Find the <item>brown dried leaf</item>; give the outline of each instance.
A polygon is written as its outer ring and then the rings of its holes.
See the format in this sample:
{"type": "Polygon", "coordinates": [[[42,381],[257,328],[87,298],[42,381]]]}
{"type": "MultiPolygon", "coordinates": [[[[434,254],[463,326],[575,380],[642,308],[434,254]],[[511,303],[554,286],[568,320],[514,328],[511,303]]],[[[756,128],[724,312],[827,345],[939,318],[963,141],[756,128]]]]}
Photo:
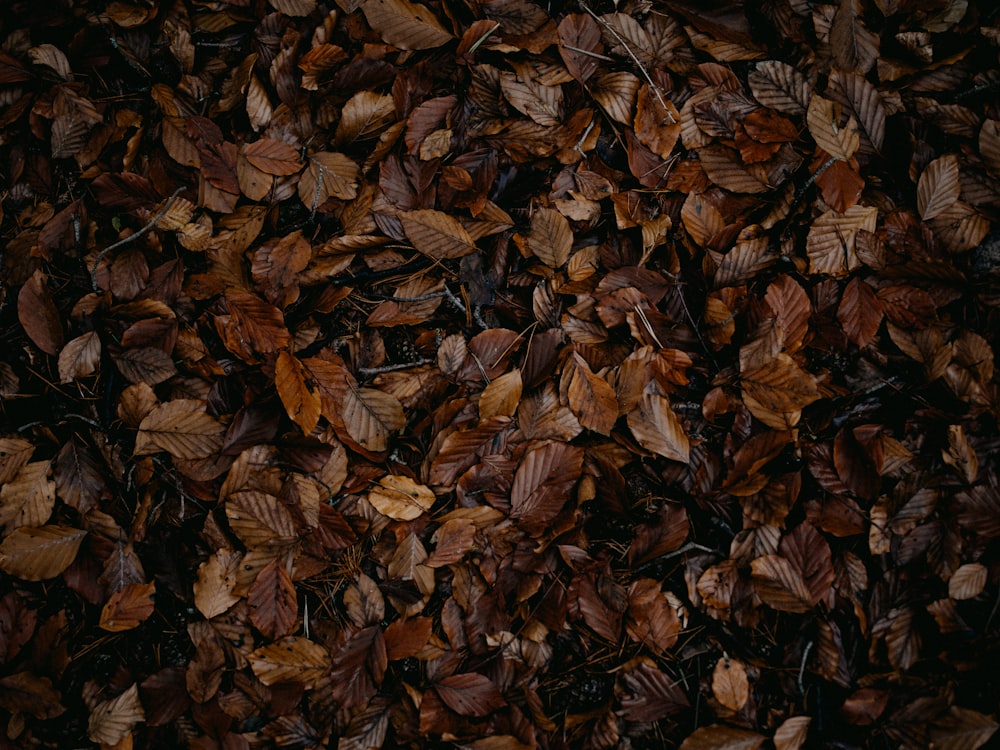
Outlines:
{"type": "Polygon", "coordinates": [[[112,632],[121,632],[136,628],[153,614],[155,607],[153,598],[155,593],[155,582],[129,584],[114,593],[102,609],[99,625],[102,629],[112,632]]]}
{"type": "Polygon", "coordinates": [[[386,43],[407,50],[421,50],[439,47],[449,42],[453,37],[441,24],[432,12],[425,6],[405,0],[361,0],[360,7],[370,25],[386,43]]]}
{"type": "Polygon", "coordinates": [[[389,475],[379,480],[377,487],[373,487],[368,496],[368,500],[379,513],[395,520],[410,521],[417,519],[432,507],[436,499],[433,491],[405,476],[389,475]]]}
{"type": "Polygon", "coordinates": [[[763,601],[774,609],[785,612],[804,613],[812,608],[812,596],[802,577],[789,560],[779,555],[772,554],[759,557],[751,562],[752,578],[758,595],[763,601]]]}
{"type": "Polygon", "coordinates": [[[558,211],[546,208],[537,208],[532,216],[531,231],[527,238],[526,246],[529,253],[538,258],[549,267],[555,269],[561,268],[568,260],[572,249],[573,235],[568,222],[558,211]]]}
{"type": "Polygon", "coordinates": [[[240,553],[226,549],[220,549],[199,566],[197,578],[193,585],[194,603],[198,610],[205,618],[210,619],[222,614],[239,601],[240,597],[232,593],[237,581],[237,569],[242,558],[240,553]]]}
{"type": "Polygon", "coordinates": [[[48,525],[35,528],[29,527],[18,527],[0,543],[0,569],[9,575],[29,581],[40,581],[56,577],[72,564],[87,532],[83,530],[59,525],[48,525]]]}
{"type": "Polygon", "coordinates": [[[604,435],[609,435],[619,416],[619,404],[614,390],[608,382],[593,372],[585,360],[574,352],[564,368],[560,382],[561,395],[582,426],[604,435]]]}
{"type": "Polygon", "coordinates": [[[92,741],[113,746],[130,736],[137,723],[145,721],[145,714],[139,698],[138,685],[133,683],[127,690],[114,698],[97,704],[91,712],[88,724],[88,736],[92,741]]]}
{"type": "Polygon", "coordinates": [[[680,421],[671,408],[669,399],[647,389],[644,393],[637,409],[629,413],[627,419],[628,425],[638,443],[644,448],[668,459],[685,463],[690,462],[690,441],[680,421]]]}
{"type": "Polygon", "coordinates": [[[281,560],[276,558],[266,565],[257,575],[247,595],[250,621],[265,637],[274,640],[284,637],[291,632],[295,624],[298,612],[296,591],[291,579],[281,560]]]}
{"type": "Polygon", "coordinates": [[[724,656],[718,660],[713,671],[712,680],[712,691],[715,698],[724,706],[733,711],[740,711],[749,699],[749,683],[745,666],[739,659],[724,656]]]}
{"type": "Polygon", "coordinates": [[[275,365],[275,384],[282,403],[290,419],[297,424],[305,435],[309,435],[315,429],[321,415],[321,399],[310,379],[309,374],[299,359],[283,349],[278,355],[275,365]]]}
{"type": "Polygon", "coordinates": [[[407,237],[416,249],[435,260],[451,259],[465,256],[477,251],[475,241],[466,229],[454,217],[439,211],[427,209],[402,212],[399,217],[407,237]]]}
{"type": "Polygon", "coordinates": [[[249,654],[247,658],[256,677],[267,686],[283,682],[301,683],[308,690],[318,686],[327,676],[331,667],[330,657],[327,649],[304,637],[287,637],[261,647],[249,654]]]}
{"type": "Polygon", "coordinates": [[[504,707],[506,703],[495,684],[486,676],[476,673],[454,674],[441,680],[433,687],[441,700],[452,710],[462,716],[484,717],[504,707]]]}
{"type": "Polygon", "coordinates": [[[553,442],[527,453],[517,470],[511,491],[511,518],[518,521],[533,533],[539,532],[558,515],[570,497],[572,488],[579,478],[583,463],[583,449],[562,443],[553,442]]]}
{"type": "Polygon", "coordinates": [[[56,355],[63,346],[63,333],[60,315],[53,301],[46,277],[41,271],[35,271],[22,286],[17,299],[17,312],[18,318],[25,332],[34,344],[46,354],[56,355]]]}
{"type": "Polygon", "coordinates": [[[708,726],[698,728],[681,743],[680,750],[758,750],[765,741],[765,737],[756,733],[719,724],[713,724],[708,726]]]}
{"type": "Polygon", "coordinates": [[[140,423],[133,455],[142,455],[164,451],[179,459],[191,460],[209,457],[218,453],[222,446],[225,428],[220,422],[206,413],[204,402],[192,399],[179,399],[156,406],[140,423]]]}

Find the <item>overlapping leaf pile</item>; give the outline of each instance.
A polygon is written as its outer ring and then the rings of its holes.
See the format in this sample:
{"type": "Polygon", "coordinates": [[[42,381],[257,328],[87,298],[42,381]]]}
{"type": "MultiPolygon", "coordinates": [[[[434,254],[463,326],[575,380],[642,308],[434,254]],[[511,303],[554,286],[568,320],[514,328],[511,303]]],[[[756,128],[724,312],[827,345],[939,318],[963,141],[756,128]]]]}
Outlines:
{"type": "Polygon", "coordinates": [[[1000,18],[992,4],[965,0],[777,0],[703,8],[701,3],[357,0],[87,1],[5,6],[0,54],[0,153],[3,159],[0,395],[0,747],[459,747],[480,749],[678,747],[683,750],[826,747],[976,748],[996,745],[1000,488],[995,365],[1000,237],[989,230],[1000,206],[1000,18]]]}

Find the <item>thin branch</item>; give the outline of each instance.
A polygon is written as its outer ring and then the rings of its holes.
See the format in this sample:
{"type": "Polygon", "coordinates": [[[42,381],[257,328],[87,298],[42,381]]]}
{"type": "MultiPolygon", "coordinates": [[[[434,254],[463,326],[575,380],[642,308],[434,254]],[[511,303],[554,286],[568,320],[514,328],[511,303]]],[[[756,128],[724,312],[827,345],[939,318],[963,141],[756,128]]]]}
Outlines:
{"type": "Polygon", "coordinates": [[[133,234],[113,244],[99,252],[92,265],[91,271],[92,289],[98,291],[97,272],[100,261],[111,252],[125,245],[138,240],[153,229],[158,221],[168,213],[176,199],[186,188],[182,186],[176,189],[171,195],[162,209],[144,226],[133,234]]]}
{"type": "Polygon", "coordinates": [[[433,363],[433,360],[425,358],[410,362],[371,368],[358,368],[358,373],[366,377],[391,372],[408,369],[414,367],[425,365],[433,363]]]}

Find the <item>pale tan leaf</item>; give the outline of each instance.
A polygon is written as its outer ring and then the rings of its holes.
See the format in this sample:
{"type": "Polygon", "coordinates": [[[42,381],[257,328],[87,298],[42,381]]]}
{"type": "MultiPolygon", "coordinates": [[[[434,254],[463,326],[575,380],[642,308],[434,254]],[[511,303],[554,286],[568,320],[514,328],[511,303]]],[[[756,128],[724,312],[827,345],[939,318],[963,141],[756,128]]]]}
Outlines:
{"type": "Polygon", "coordinates": [[[304,206],[313,211],[332,197],[344,200],[353,200],[357,195],[359,169],[356,163],[344,154],[332,152],[317,152],[309,155],[306,169],[298,180],[298,195],[304,206]]]}
{"type": "Polygon", "coordinates": [[[334,143],[342,146],[356,141],[374,137],[397,118],[392,96],[365,90],[354,94],[343,106],[335,134],[334,143]]]}
{"type": "Polygon", "coordinates": [[[711,238],[725,228],[725,221],[715,206],[704,199],[700,194],[690,193],[685,200],[681,210],[681,218],[688,233],[698,246],[705,247],[711,238]]]}
{"type": "Polygon", "coordinates": [[[22,466],[15,476],[0,489],[0,526],[8,533],[16,528],[24,526],[34,527],[43,525],[50,519],[55,503],[55,483],[50,477],[50,461],[37,461],[22,466]]]}
{"type": "Polygon", "coordinates": [[[242,556],[239,552],[221,548],[198,567],[197,580],[193,583],[194,600],[195,606],[205,618],[210,619],[222,614],[239,601],[240,597],[233,594],[237,579],[236,575],[242,556]]]}
{"type": "Polygon", "coordinates": [[[403,427],[406,421],[402,406],[394,396],[374,388],[347,388],[342,407],[342,417],[347,431],[352,439],[369,451],[380,452],[387,449],[391,435],[403,427]]]}
{"type": "Polygon", "coordinates": [[[857,235],[860,230],[875,232],[878,210],[875,206],[854,205],[843,213],[828,211],[814,220],[807,237],[806,249],[810,264],[809,273],[823,273],[839,276],[854,270],[861,265],[855,246],[857,235]]]}
{"type": "Polygon", "coordinates": [[[949,252],[954,253],[966,252],[980,245],[990,230],[990,222],[971,206],[963,201],[957,201],[947,207],[939,214],[929,221],[934,232],[949,252]]]}
{"type": "Polygon", "coordinates": [[[453,37],[441,24],[432,12],[425,6],[405,0],[362,0],[360,6],[369,24],[381,37],[387,43],[405,50],[420,50],[439,47],[449,42],[453,37]]]}
{"type": "Polygon", "coordinates": [[[806,78],[792,66],[776,60],[768,60],[756,63],[748,78],[750,88],[755,98],[766,107],[793,115],[806,113],[812,94],[812,88],[806,78]]]}
{"type": "Polygon", "coordinates": [[[206,413],[204,401],[190,399],[177,399],[157,406],[143,419],[139,427],[134,453],[140,455],[165,451],[175,458],[189,460],[204,458],[217,454],[222,446],[225,428],[220,422],[206,413]]]}
{"type": "Polygon", "coordinates": [[[636,97],[641,81],[634,75],[626,71],[606,73],[595,80],[592,90],[592,94],[595,99],[612,119],[624,125],[631,125],[636,97]]]}
{"type": "Polygon", "coordinates": [[[43,44],[28,49],[28,56],[34,64],[43,66],[48,68],[65,81],[73,81],[73,73],[66,54],[53,44],[43,44]]]}
{"type": "Polygon", "coordinates": [[[316,687],[327,675],[331,667],[330,658],[327,649],[304,637],[287,637],[257,649],[247,657],[255,676],[267,686],[282,682],[294,682],[303,684],[307,690],[316,687]]]}
{"type": "Polygon", "coordinates": [[[228,497],[225,504],[225,512],[233,533],[251,550],[258,548],[276,551],[287,548],[298,540],[298,530],[290,512],[276,497],[265,492],[254,490],[236,492],[228,497]]]}
{"type": "Polygon", "coordinates": [[[145,720],[145,714],[139,698],[138,685],[133,683],[128,689],[116,697],[98,704],[91,712],[88,724],[88,737],[93,741],[108,745],[115,745],[130,735],[137,724],[145,720]]]}
{"type": "Polygon", "coordinates": [[[508,102],[517,110],[541,126],[558,126],[563,118],[563,96],[561,87],[557,85],[544,85],[533,80],[521,80],[512,73],[502,72],[500,76],[500,87],[508,102]]]}
{"type": "Polygon", "coordinates": [[[479,402],[480,418],[485,419],[497,416],[513,416],[521,399],[523,385],[520,369],[515,369],[493,380],[481,393],[479,402]]]}
{"type": "Polygon", "coordinates": [[[698,728],[681,743],[680,750],[758,750],[767,738],[756,733],[719,724],[714,724],[698,728]]]}
{"type": "Polygon", "coordinates": [[[926,221],[936,218],[959,199],[961,189],[958,160],[955,154],[948,154],[933,161],[922,171],[917,188],[917,207],[921,217],[926,221]]]}
{"type": "Polygon", "coordinates": [[[634,437],[642,447],[666,458],[684,463],[690,462],[690,441],[680,421],[671,408],[669,398],[646,390],[643,395],[637,409],[628,414],[627,421],[634,437]]]}
{"type": "Polygon", "coordinates": [[[778,611],[801,613],[809,611],[813,606],[810,592],[800,574],[787,559],[779,555],[760,556],[751,562],[752,579],[758,595],[766,604],[778,611]]]}
{"type": "Polygon", "coordinates": [[[95,373],[100,363],[101,353],[101,344],[100,339],[96,331],[90,331],[66,343],[58,357],[58,369],[61,383],[71,383],[75,378],[91,376],[95,373]]]}
{"type": "Polygon", "coordinates": [[[776,750],[799,750],[803,747],[808,735],[808,729],[812,718],[808,716],[797,716],[786,719],[775,732],[773,740],[776,750]]]}
{"type": "Polygon", "coordinates": [[[477,248],[474,240],[465,228],[453,217],[440,211],[426,209],[403,212],[399,215],[404,231],[415,248],[429,257],[437,260],[458,258],[476,252],[477,248]]]}
{"type": "Polygon", "coordinates": [[[408,521],[415,520],[432,507],[436,498],[432,490],[408,477],[397,475],[388,475],[379,480],[378,484],[369,491],[368,500],[379,513],[395,520],[408,521]]]}
{"type": "Polygon", "coordinates": [[[719,659],[713,671],[712,682],[712,690],[715,697],[722,705],[733,711],[741,710],[749,698],[749,683],[745,666],[739,659],[725,656],[719,659]]]}
{"type": "Polygon", "coordinates": [[[722,145],[711,145],[698,149],[698,155],[701,165],[711,181],[724,189],[739,193],[756,194],[766,192],[777,186],[769,183],[768,175],[759,164],[747,165],[742,162],[737,151],[722,145]]]}
{"type": "Polygon", "coordinates": [[[9,575],[29,581],[41,581],[60,575],[75,559],[81,543],[87,532],[79,529],[57,525],[49,525],[35,528],[23,527],[16,529],[6,537],[0,545],[0,569],[9,575]]]}
{"type": "Polygon", "coordinates": [[[818,146],[831,156],[844,161],[849,161],[857,151],[860,145],[857,120],[852,116],[848,117],[846,123],[843,122],[841,104],[816,95],[810,100],[807,116],[807,123],[809,131],[818,146]]]}
{"type": "Polygon", "coordinates": [[[18,472],[30,459],[35,449],[34,445],[29,441],[16,437],[0,437],[0,483],[10,482],[18,472]]]}
{"type": "Polygon", "coordinates": [[[573,236],[568,220],[557,211],[547,208],[537,208],[532,216],[531,229],[527,239],[527,246],[531,254],[538,258],[549,267],[556,269],[561,267],[568,261],[573,242],[573,236]]]}
{"type": "Polygon", "coordinates": [[[984,589],[987,581],[988,571],[986,567],[979,563],[970,563],[961,566],[953,573],[948,583],[949,595],[952,599],[959,600],[971,599],[980,595],[984,589]]]}

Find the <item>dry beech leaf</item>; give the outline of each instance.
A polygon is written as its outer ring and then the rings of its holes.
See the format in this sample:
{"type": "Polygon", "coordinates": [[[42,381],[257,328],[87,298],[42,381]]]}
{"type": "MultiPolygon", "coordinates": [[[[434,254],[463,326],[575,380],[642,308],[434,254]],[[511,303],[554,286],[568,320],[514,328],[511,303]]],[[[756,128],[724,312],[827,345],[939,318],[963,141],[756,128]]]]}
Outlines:
{"type": "Polygon", "coordinates": [[[495,684],[486,676],[476,673],[463,673],[447,677],[437,683],[434,688],[440,698],[447,706],[460,715],[479,717],[487,716],[504,707],[506,703],[495,684]]]}
{"type": "Polygon", "coordinates": [[[917,188],[917,206],[920,216],[926,221],[936,218],[955,203],[959,198],[961,188],[960,184],[958,159],[955,155],[949,154],[933,161],[922,171],[917,188]]]}
{"type": "Polygon", "coordinates": [[[451,41],[453,37],[441,24],[431,11],[425,6],[405,0],[361,0],[360,7],[367,21],[386,43],[408,50],[421,50],[439,47],[451,41]]]}
{"type": "Polygon", "coordinates": [[[17,312],[19,321],[32,342],[45,353],[53,355],[58,353],[63,343],[63,333],[60,315],[53,301],[46,277],[40,271],[36,271],[23,285],[17,297],[17,312]]]}
{"type": "Polygon", "coordinates": [[[138,685],[133,683],[128,689],[116,697],[99,703],[91,712],[88,725],[88,736],[92,741],[111,746],[116,745],[131,734],[136,725],[145,720],[145,714],[139,698],[138,685]]]}
{"type": "Polygon", "coordinates": [[[407,521],[414,520],[432,507],[436,499],[433,491],[405,476],[391,475],[382,478],[377,485],[369,491],[368,500],[379,513],[395,520],[407,521]]]}
{"type": "Polygon", "coordinates": [[[0,488],[0,525],[8,532],[16,528],[41,526],[49,520],[55,505],[56,485],[50,476],[51,461],[38,461],[25,464],[18,469],[16,474],[0,488]]]}
{"type": "Polygon", "coordinates": [[[10,575],[29,581],[42,581],[59,575],[71,565],[87,532],[83,530],[59,525],[47,525],[38,527],[21,527],[16,529],[0,542],[0,570],[10,575]]]}
{"type": "Polygon", "coordinates": [[[538,258],[549,267],[554,269],[562,267],[569,259],[573,241],[573,236],[568,221],[556,210],[545,208],[537,208],[532,216],[531,230],[527,238],[527,244],[528,252],[538,258]]]}
{"type": "Polygon", "coordinates": [[[712,682],[712,690],[715,697],[722,705],[733,711],[740,711],[749,699],[749,684],[745,667],[739,659],[724,657],[719,659],[713,671],[712,682]]]}
{"type": "Polygon", "coordinates": [[[839,160],[848,161],[854,156],[860,145],[857,120],[852,116],[848,117],[846,123],[842,122],[840,103],[815,95],[810,100],[807,117],[809,131],[818,146],[831,156],[839,160]]]}
{"type": "Polygon", "coordinates": [[[96,331],[90,331],[66,343],[58,357],[58,368],[61,384],[71,383],[75,378],[92,376],[99,367],[102,349],[100,339],[96,331]]]}
{"type": "Polygon", "coordinates": [[[797,716],[786,719],[776,730],[773,739],[775,750],[799,750],[803,747],[808,735],[808,729],[811,722],[811,717],[805,716],[797,716]]]}
{"type": "Polygon", "coordinates": [[[350,436],[366,449],[375,452],[383,451],[388,448],[390,436],[405,425],[405,417],[400,401],[388,393],[372,388],[347,388],[342,406],[342,418],[350,436]]]}
{"type": "Polygon", "coordinates": [[[637,408],[629,413],[627,419],[629,427],[638,443],[644,448],[671,460],[688,463],[690,459],[690,441],[680,421],[671,408],[669,399],[646,389],[637,408]]]}
{"type": "Polygon", "coordinates": [[[316,687],[327,675],[331,666],[329,653],[326,648],[304,637],[286,637],[263,646],[250,653],[247,658],[256,677],[265,685],[272,685],[283,682],[293,682],[303,684],[307,690],[316,687]]]}
{"type": "Polygon", "coordinates": [[[155,605],[153,598],[155,594],[155,582],[151,582],[143,584],[130,584],[114,593],[102,609],[100,621],[100,628],[112,632],[120,632],[136,628],[153,614],[155,605]]]}
{"type": "Polygon", "coordinates": [[[511,518],[518,521],[529,530],[538,531],[555,518],[570,498],[572,488],[579,478],[583,461],[582,449],[562,443],[551,442],[527,454],[516,471],[511,491],[511,518]]]}
{"type": "Polygon", "coordinates": [[[225,427],[205,412],[205,402],[189,399],[178,399],[156,406],[140,423],[134,451],[135,456],[164,451],[179,459],[188,460],[206,458],[221,450],[225,427]]]}
{"type": "Polygon", "coordinates": [[[237,578],[237,568],[242,557],[240,553],[222,548],[210,556],[208,560],[199,566],[196,580],[193,586],[195,605],[200,613],[208,619],[221,615],[241,599],[233,593],[237,578]]]}
{"type": "Polygon", "coordinates": [[[291,632],[296,621],[298,612],[296,592],[291,578],[280,559],[276,558],[266,565],[257,575],[247,595],[251,623],[267,638],[275,640],[287,635],[291,632]]]}
{"type": "Polygon", "coordinates": [[[477,248],[474,240],[465,228],[453,217],[439,211],[427,209],[404,212],[399,216],[407,237],[416,249],[431,258],[439,260],[457,258],[476,252],[477,248]]]}
{"type": "Polygon", "coordinates": [[[310,379],[307,370],[295,356],[284,350],[278,354],[275,366],[275,383],[280,398],[290,419],[297,424],[305,435],[309,435],[317,425],[321,414],[321,399],[310,379]]]}
{"type": "Polygon", "coordinates": [[[758,596],[768,605],[774,609],[786,612],[808,612],[813,606],[811,595],[799,571],[785,558],[778,555],[765,555],[752,561],[751,566],[752,577],[758,596]]]}
{"type": "Polygon", "coordinates": [[[979,563],[970,563],[961,566],[953,573],[948,583],[949,596],[956,600],[963,600],[975,598],[984,590],[988,574],[987,568],[979,563]]]}
{"type": "Polygon", "coordinates": [[[564,368],[560,382],[561,395],[582,426],[604,435],[609,435],[619,416],[619,404],[614,390],[608,382],[593,372],[583,358],[575,352],[564,368]]]}
{"type": "Polygon", "coordinates": [[[680,750],[756,750],[762,746],[766,739],[765,737],[756,733],[719,724],[714,724],[698,728],[681,743],[680,750]]]}
{"type": "Polygon", "coordinates": [[[479,407],[481,418],[486,419],[498,416],[513,416],[521,399],[523,385],[520,370],[516,369],[495,379],[485,388],[480,396],[479,407]]]}

